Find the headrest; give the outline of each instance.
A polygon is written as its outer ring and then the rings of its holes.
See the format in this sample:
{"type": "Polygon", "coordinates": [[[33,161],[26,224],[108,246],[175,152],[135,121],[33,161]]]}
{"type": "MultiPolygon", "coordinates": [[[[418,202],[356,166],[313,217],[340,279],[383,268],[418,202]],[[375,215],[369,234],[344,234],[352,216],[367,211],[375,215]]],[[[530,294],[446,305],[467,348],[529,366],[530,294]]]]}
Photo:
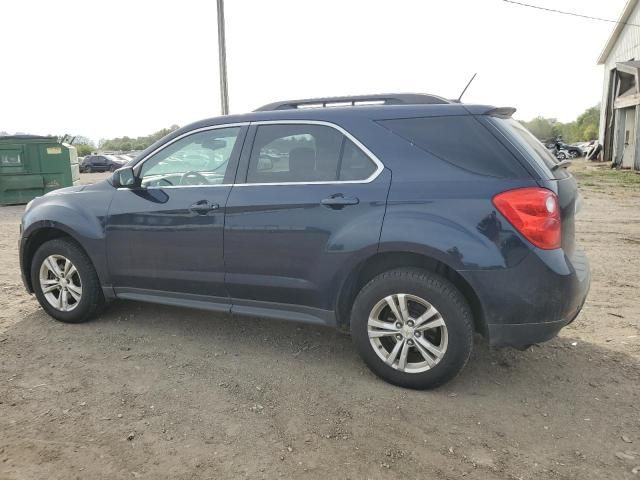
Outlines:
{"type": "Polygon", "coordinates": [[[303,173],[312,174],[315,170],[315,150],[311,148],[300,147],[292,149],[289,153],[289,169],[290,173],[303,173]]]}

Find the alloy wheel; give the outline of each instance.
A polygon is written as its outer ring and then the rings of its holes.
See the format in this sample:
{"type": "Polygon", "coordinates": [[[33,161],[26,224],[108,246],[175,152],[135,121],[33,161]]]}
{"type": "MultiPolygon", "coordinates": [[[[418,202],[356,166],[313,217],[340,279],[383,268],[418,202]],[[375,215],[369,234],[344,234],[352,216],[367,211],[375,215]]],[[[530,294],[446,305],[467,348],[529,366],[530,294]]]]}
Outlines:
{"type": "Polygon", "coordinates": [[[74,265],[69,259],[61,255],[50,255],[42,262],[39,273],[40,286],[43,294],[48,303],[57,310],[65,312],[71,311],[77,307],[82,297],[82,283],[79,273],[74,265]]]}
{"type": "Polygon", "coordinates": [[[437,309],[427,301],[417,296],[406,294],[394,294],[386,297],[379,301],[372,309],[368,321],[368,334],[370,343],[377,355],[388,365],[397,370],[407,373],[420,373],[435,367],[442,359],[446,353],[448,342],[448,333],[445,321],[437,309]]]}

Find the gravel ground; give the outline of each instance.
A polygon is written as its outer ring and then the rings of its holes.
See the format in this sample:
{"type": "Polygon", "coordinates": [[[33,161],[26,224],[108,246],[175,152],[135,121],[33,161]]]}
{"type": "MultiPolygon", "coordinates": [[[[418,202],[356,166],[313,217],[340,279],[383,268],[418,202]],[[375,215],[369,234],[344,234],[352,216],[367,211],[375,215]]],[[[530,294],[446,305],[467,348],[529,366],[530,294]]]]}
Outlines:
{"type": "MultiPolygon", "coordinates": [[[[19,220],[23,207],[0,207],[0,479],[145,478],[299,478],[548,479],[640,479],[631,471],[640,465],[640,373],[639,318],[640,175],[611,173],[580,162],[576,169],[586,201],[578,223],[578,240],[591,257],[593,278],[591,294],[580,317],[556,339],[523,352],[508,349],[492,350],[479,340],[468,367],[454,382],[433,392],[408,391],[385,384],[370,373],[356,355],[348,337],[329,330],[280,322],[242,318],[229,320],[210,313],[130,302],[116,302],[97,320],[81,325],[67,325],[50,320],[21,286],[16,252],[19,220]]],[[[102,177],[98,174],[86,174],[83,182],[102,177]]]]}

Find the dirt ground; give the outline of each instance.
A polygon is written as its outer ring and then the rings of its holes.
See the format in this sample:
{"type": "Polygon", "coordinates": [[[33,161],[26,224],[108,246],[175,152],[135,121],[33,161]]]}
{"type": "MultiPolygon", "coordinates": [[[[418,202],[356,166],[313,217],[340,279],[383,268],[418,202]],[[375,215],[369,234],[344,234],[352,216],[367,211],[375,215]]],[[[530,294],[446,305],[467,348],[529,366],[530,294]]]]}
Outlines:
{"type": "MultiPolygon", "coordinates": [[[[593,284],[587,304],[578,319],[554,340],[522,352],[509,349],[492,350],[479,340],[469,365],[455,381],[433,392],[420,392],[398,389],[375,378],[358,358],[347,336],[319,328],[255,319],[222,319],[211,313],[129,302],[115,302],[99,319],[82,325],[68,325],[52,321],[22,289],[17,258],[18,222],[24,207],[0,208],[0,479],[159,479],[240,478],[397,479],[640,479],[640,424],[640,175],[612,172],[579,161],[575,168],[585,200],[577,226],[579,243],[587,250],[592,264],[593,284]]],[[[101,175],[87,174],[82,181],[93,181],[101,175]]]]}

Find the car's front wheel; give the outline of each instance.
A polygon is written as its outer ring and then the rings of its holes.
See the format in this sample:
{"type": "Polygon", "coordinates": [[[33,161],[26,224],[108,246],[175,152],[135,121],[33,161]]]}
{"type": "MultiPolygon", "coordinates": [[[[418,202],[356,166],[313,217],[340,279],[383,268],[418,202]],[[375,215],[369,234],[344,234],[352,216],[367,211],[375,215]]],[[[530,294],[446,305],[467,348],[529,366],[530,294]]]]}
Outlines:
{"type": "Polygon", "coordinates": [[[417,269],[397,269],[380,274],[369,282],[358,294],[353,307],[351,319],[351,333],[354,344],[367,365],[376,375],[393,384],[408,388],[421,389],[435,388],[453,379],[464,367],[472,351],[474,329],[470,308],[461,293],[447,280],[435,274],[417,269]]]}
{"type": "Polygon", "coordinates": [[[31,266],[31,280],[35,294],[40,304],[47,313],[54,318],[64,322],[77,323],[85,321],[91,318],[100,310],[104,303],[104,298],[96,272],[89,258],[73,241],[65,239],[55,239],[44,243],[36,252],[33,258],[31,266]]]}

